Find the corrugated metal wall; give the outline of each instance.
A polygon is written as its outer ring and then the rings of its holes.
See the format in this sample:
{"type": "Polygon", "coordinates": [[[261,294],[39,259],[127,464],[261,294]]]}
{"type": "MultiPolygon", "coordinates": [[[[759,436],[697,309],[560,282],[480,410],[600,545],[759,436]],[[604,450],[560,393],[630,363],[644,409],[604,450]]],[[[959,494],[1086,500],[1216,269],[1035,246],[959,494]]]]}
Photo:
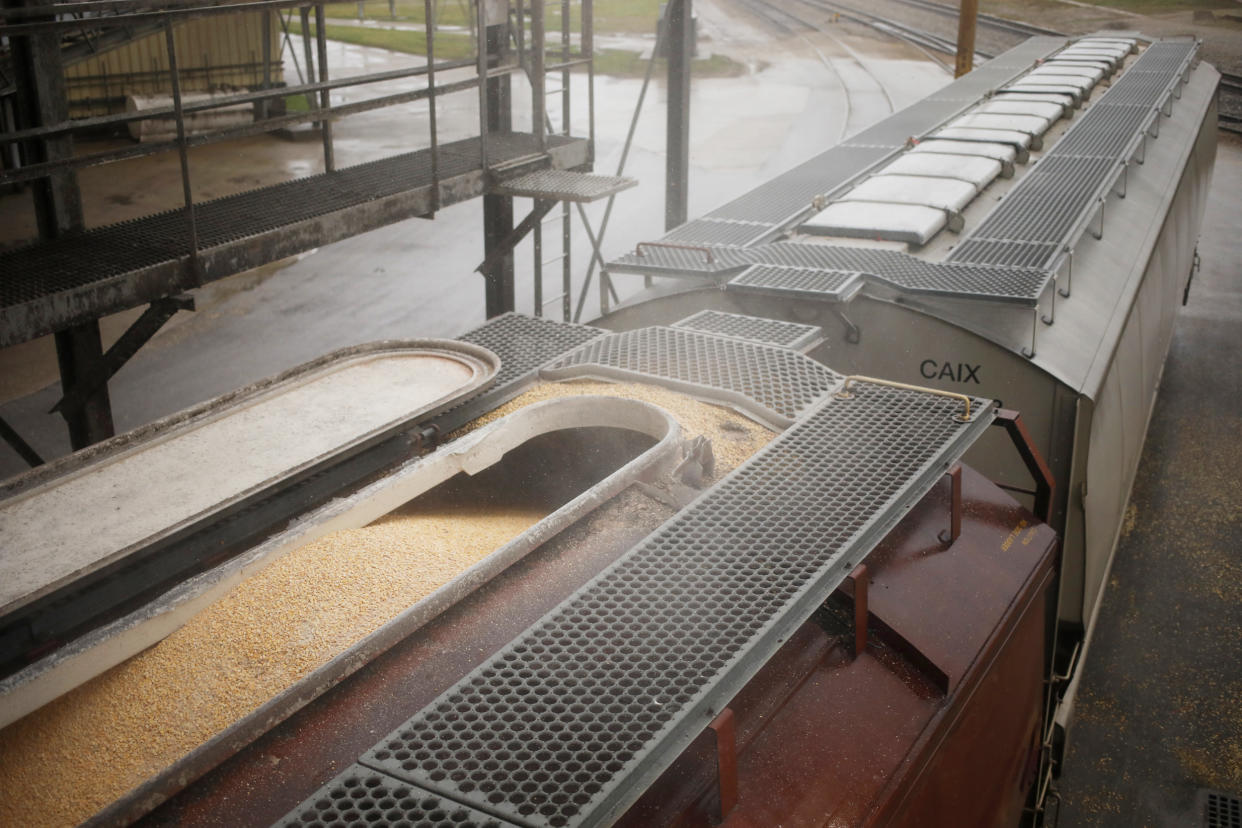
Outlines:
{"type": "MultiPolygon", "coordinates": [[[[275,84],[282,80],[280,57],[280,24],[273,11],[207,17],[189,20],[174,27],[174,39],[182,91],[203,91],[261,86],[263,81],[263,15],[271,15],[270,38],[272,63],[270,80],[275,84]]],[[[123,97],[128,94],[172,94],[163,29],[156,29],[129,42],[75,62],[65,69],[72,118],[123,110],[123,97]]]]}

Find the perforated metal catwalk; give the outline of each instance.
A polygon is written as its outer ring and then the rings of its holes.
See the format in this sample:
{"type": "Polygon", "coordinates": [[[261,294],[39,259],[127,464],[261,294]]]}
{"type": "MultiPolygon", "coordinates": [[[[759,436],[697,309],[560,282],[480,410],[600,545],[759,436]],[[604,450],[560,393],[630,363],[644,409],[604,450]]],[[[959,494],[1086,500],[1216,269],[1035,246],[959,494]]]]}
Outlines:
{"type": "Polygon", "coordinates": [[[710,334],[688,328],[651,327],[611,334],[591,341],[543,368],[539,374],[548,379],[558,380],[590,377],[625,380],[657,379],[680,390],[730,403],[762,421],[782,429],[827,397],[842,378],[825,365],[791,349],[733,337],[710,334]]]}
{"type": "Polygon", "coordinates": [[[701,218],[673,230],[659,242],[643,244],[609,264],[610,271],[731,280],[727,289],[818,296],[846,302],[863,282],[881,283],[904,293],[986,300],[1033,307],[1040,303],[1060,263],[1113,187],[1188,73],[1199,44],[1187,38],[1154,42],[1070,128],[972,232],[967,233],[943,262],[930,261],[900,251],[828,244],[773,241],[812,211],[811,198],[836,193],[906,146],[906,138],[923,136],[1058,49],[1065,41],[1036,37],[926,99],[701,218]]]}
{"type": "Polygon", "coordinates": [[[816,326],[711,310],[703,310],[674,323],[673,327],[686,328],[768,344],[776,345],[804,352],[821,339],[821,330],[816,326]]]}
{"type": "Polygon", "coordinates": [[[997,265],[1019,265],[1051,269],[1084,229],[1084,221],[1122,174],[1143,135],[1177,91],[1199,47],[1192,38],[1154,42],[1074,124],[1025,177],[948,258],[952,262],[997,265]]]}
{"type": "Polygon", "coordinates": [[[628,254],[609,264],[613,271],[682,276],[739,276],[727,286],[731,289],[756,290],[787,281],[786,268],[798,268],[838,274],[839,278],[830,279],[830,291],[844,286],[852,274],[861,273],[864,278],[891,285],[909,293],[983,298],[1031,306],[1037,303],[1050,277],[1046,272],[1029,267],[930,262],[897,250],[792,242],[779,242],[743,248],[688,249],[645,245],[640,252],[628,254]],[[752,265],[772,266],[743,272],[752,265]]]}
{"type": "Polygon", "coordinates": [[[605,825],[622,813],[845,578],[846,574],[900,519],[993,420],[992,407],[976,403],[965,420],[961,401],[904,389],[856,383],[849,398],[827,397],[787,431],[370,750],[357,765],[286,816],[284,825],[314,825],[323,813],[348,808],[356,821],[369,823],[426,817],[428,797],[436,799],[441,817],[426,824],[451,825],[483,813],[516,826],[605,825]],[[388,795],[358,795],[359,785],[386,788],[388,795]]]}
{"type": "MultiPolygon", "coordinates": [[[[200,203],[195,210],[199,251],[198,274],[190,266],[188,225],[183,210],[174,210],[0,253],[0,346],[17,343],[104,313],[119,311],[209,281],[238,273],[339,239],[483,194],[486,190],[477,137],[438,146],[439,200],[431,199],[432,167],[430,150],[423,150],[200,203]],[[279,232],[297,226],[302,230],[295,235],[279,232]]],[[[489,160],[496,164],[538,154],[534,136],[514,133],[488,136],[489,160]]],[[[586,161],[586,142],[582,139],[548,136],[549,156],[554,166],[576,166],[586,161]]]]}
{"type": "Polygon", "coordinates": [[[590,326],[568,323],[511,312],[495,317],[479,327],[462,335],[459,339],[488,349],[500,357],[500,369],[491,387],[441,415],[434,423],[442,433],[447,433],[519,395],[538,378],[538,370],[552,359],[568,353],[582,345],[605,334],[603,329],[590,326]]]}

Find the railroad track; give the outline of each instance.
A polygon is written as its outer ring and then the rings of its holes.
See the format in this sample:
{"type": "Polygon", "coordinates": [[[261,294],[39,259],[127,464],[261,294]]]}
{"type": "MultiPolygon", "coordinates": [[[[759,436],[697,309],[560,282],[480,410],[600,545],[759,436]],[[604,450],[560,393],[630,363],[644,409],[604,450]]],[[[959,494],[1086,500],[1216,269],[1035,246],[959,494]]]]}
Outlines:
{"type": "MultiPolygon", "coordinates": [[[[1063,36],[1061,32],[1021,22],[983,13],[977,13],[977,24],[986,26],[995,30],[1007,32],[1024,37],[1040,35],[1057,36],[1063,36]]],[[[959,12],[957,7],[948,5],[932,0],[893,0],[901,4],[942,15],[956,20],[959,12]]]]}
{"type": "MultiPolygon", "coordinates": [[[[815,52],[819,59],[836,78],[842,90],[844,101],[844,111],[838,141],[851,133],[851,120],[855,110],[851,96],[851,85],[833,58],[827,55],[807,36],[806,32],[813,32],[827,37],[864,73],[877,88],[887,103],[890,113],[895,111],[895,104],[888,88],[862,57],[827,28],[790,10],[787,5],[774,3],[770,0],[739,0],[740,3],[778,30],[801,39],[815,52]]],[[[800,0],[804,4],[818,9],[817,3],[800,0]]],[[[868,124],[853,125],[860,129],[868,124]]]]}
{"type": "MultiPolygon", "coordinates": [[[[956,42],[951,38],[886,17],[828,0],[738,0],[783,33],[799,35],[809,30],[827,33],[823,28],[790,11],[791,2],[836,14],[845,19],[915,46],[941,65],[949,66],[938,54],[955,54],[956,42]]],[[[1220,84],[1219,129],[1242,134],[1242,75],[1223,72],[1220,84]]],[[[1059,31],[985,14],[978,14],[978,24],[996,31],[1025,38],[1038,35],[1061,36],[1059,31]]],[[[951,18],[957,18],[957,9],[934,0],[891,0],[899,4],[951,18]]],[[[976,59],[990,59],[996,55],[976,49],[976,59]]],[[[857,56],[853,56],[858,63],[863,64],[857,56]]],[[[826,64],[830,62],[821,55],[826,64]]]]}

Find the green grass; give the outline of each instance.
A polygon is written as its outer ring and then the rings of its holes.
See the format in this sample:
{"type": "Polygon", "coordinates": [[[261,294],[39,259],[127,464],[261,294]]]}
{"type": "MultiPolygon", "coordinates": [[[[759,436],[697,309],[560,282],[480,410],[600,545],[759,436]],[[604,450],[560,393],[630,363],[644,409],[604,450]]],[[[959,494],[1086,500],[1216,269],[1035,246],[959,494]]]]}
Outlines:
{"type": "MultiPolygon", "coordinates": [[[[424,32],[366,28],[327,24],[325,30],[327,39],[411,54],[425,55],[425,37],[424,32]]],[[[646,70],[646,61],[639,53],[625,50],[603,49],[595,52],[595,70],[597,74],[624,77],[642,77],[646,70]]],[[[715,54],[708,58],[694,59],[692,71],[695,77],[734,77],[746,74],[745,66],[723,55],[715,54]]],[[[468,57],[474,53],[469,36],[458,33],[439,33],[436,38],[436,57],[448,59],[468,57]]],[[[296,20],[291,23],[291,32],[300,35],[300,24],[296,20]]],[[[666,60],[657,60],[657,72],[663,74],[666,60]]],[[[301,100],[303,110],[306,102],[301,96],[290,96],[289,101],[301,100]]],[[[299,105],[292,102],[291,110],[299,105]]],[[[315,30],[313,23],[311,29],[312,35],[315,30]]]]}
{"type": "MultiPolygon", "coordinates": [[[[661,0],[597,0],[594,4],[595,28],[596,33],[654,33],[661,0]]],[[[393,7],[395,14],[390,16],[388,0],[369,0],[363,4],[364,18],[380,21],[391,20],[424,23],[424,3],[420,0],[396,0],[393,7]]],[[[450,26],[474,26],[469,4],[466,0],[439,0],[433,7],[438,24],[450,26]]],[[[329,18],[358,19],[357,2],[327,4],[324,11],[329,18]]],[[[550,39],[561,27],[561,7],[556,5],[546,7],[545,28],[550,39]]],[[[579,6],[571,5],[570,25],[573,32],[580,31],[579,6]]]]}
{"type": "MultiPolygon", "coordinates": [[[[327,24],[324,32],[328,39],[404,53],[426,55],[426,40],[424,32],[386,29],[375,29],[327,24]]],[[[452,59],[470,57],[474,52],[469,35],[455,33],[438,33],[435,42],[437,58],[452,59]]],[[[291,34],[301,34],[300,22],[295,20],[290,25],[291,34]]],[[[311,34],[315,34],[315,26],[311,24],[311,34]]]]}
{"type": "Polygon", "coordinates": [[[294,95],[289,95],[284,98],[286,113],[306,112],[310,111],[311,107],[305,94],[296,94],[294,95]]]}
{"type": "MultiPolygon", "coordinates": [[[[647,60],[638,53],[622,50],[605,49],[596,51],[594,65],[597,74],[625,77],[642,77],[646,70],[647,60]]],[[[695,77],[737,77],[746,74],[746,66],[723,55],[714,54],[708,58],[694,59],[691,74],[695,77]]],[[[657,58],[655,71],[660,77],[666,73],[667,60],[657,58]]]]}

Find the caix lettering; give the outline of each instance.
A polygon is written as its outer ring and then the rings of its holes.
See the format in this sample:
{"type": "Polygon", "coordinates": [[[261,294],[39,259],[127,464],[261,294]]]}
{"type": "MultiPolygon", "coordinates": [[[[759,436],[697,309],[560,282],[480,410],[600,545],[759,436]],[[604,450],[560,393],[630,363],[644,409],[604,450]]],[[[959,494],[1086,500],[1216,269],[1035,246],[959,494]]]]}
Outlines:
{"type": "Polygon", "coordinates": [[[932,359],[924,359],[920,365],[920,372],[923,377],[929,379],[946,379],[961,383],[970,383],[979,384],[978,372],[981,366],[959,362],[955,363],[946,361],[942,363],[932,359]]]}

